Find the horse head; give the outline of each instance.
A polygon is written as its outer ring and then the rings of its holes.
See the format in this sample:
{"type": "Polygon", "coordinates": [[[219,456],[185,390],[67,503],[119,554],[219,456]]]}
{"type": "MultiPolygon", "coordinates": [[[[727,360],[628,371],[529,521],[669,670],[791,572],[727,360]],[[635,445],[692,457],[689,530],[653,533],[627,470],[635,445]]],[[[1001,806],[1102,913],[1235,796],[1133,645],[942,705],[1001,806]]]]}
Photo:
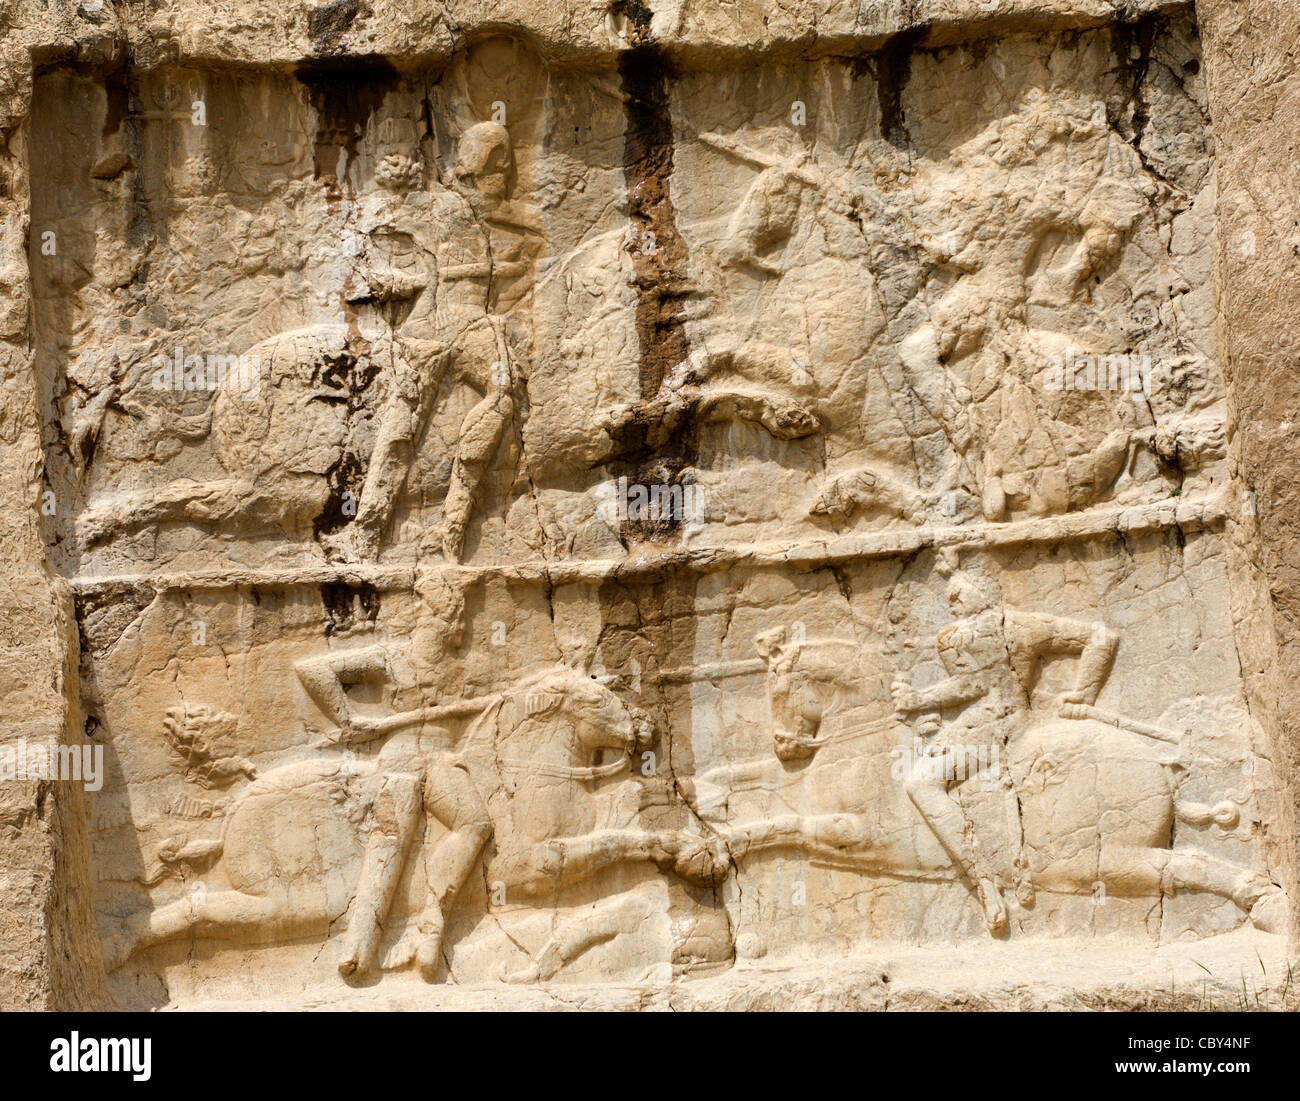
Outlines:
{"type": "Polygon", "coordinates": [[[523,693],[523,716],[526,725],[549,723],[568,734],[561,759],[538,763],[538,771],[579,780],[597,780],[627,771],[633,754],[647,749],[653,739],[653,728],[647,715],[639,709],[626,703],[598,678],[569,669],[546,672],[526,687],[523,693]]]}
{"type": "Polygon", "coordinates": [[[841,707],[858,692],[854,681],[856,666],[856,647],[850,643],[834,641],[808,642],[801,631],[786,627],[779,627],[758,635],[755,640],[756,649],[768,663],[767,686],[775,753],[784,762],[811,758],[825,741],[818,736],[826,714],[841,707]]]}

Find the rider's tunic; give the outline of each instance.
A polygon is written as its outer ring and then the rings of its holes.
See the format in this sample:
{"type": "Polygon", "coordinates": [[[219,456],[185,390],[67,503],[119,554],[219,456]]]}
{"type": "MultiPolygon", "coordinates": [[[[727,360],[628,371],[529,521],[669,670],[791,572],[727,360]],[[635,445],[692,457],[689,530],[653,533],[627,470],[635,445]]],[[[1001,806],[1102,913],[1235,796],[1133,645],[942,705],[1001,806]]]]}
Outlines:
{"type": "Polygon", "coordinates": [[[1003,747],[1026,721],[1030,704],[1024,688],[1012,666],[1002,609],[996,609],[957,621],[941,631],[936,640],[939,658],[950,677],[970,678],[974,698],[945,710],[944,719],[933,744],[936,749],[994,746],[1003,747]],[[948,710],[955,712],[949,719],[948,710]]]}

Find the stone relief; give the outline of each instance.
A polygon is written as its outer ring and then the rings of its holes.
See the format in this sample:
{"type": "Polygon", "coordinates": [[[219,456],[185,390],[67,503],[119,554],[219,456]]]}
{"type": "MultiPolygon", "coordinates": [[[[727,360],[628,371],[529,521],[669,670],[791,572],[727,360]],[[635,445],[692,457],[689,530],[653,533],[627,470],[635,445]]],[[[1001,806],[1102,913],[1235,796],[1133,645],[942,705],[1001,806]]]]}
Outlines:
{"type": "Polygon", "coordinates": [[[73,150],[34,159],[33,222],[58,233],[58,258],[36,280],[33,327],[49,488],[46,542],[78,598],[83,709],[108,751],[108,782],[93,804],[98,926],[119,997],[149,1005],[163,988],[217,988],[241,967],[263,984],[379,983],[401,971],[432,983],[650,982],[884,944],[1088,937],[1151,945],[1283,926],[1272,775],[1234,647],[1225,519],[1243,495],[1229,480],[1211,297],[1214,165],[1191,21],[1164,19],[1139,68],[1118,67],[1105,30],[916,51],[902,102],[873,65],[826,59],[751,69],[599,72],[546,64],[522,38],[486,37],[434,73],[304,67],[294,75],[162,67],[122,77],[57,67],[39,77],[33,117],[72,135],[73,150]]]}

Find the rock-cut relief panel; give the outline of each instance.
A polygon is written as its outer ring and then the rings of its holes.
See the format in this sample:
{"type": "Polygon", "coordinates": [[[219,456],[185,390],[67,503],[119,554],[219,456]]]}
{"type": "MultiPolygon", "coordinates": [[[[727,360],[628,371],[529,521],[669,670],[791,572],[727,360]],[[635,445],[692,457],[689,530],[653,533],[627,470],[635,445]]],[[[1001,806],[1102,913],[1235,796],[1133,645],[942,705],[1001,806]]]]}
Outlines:
{"type": "Polygon", "coordinates": [[[67,157],[36,153],[33,226],[58,242],[47,263],[33,255],[51,556],[77,593],[86,731],[107,747],[108,781],[93,799],[97,913],[118,993],[142,1005],[185,993],[372,983],[400,975],[429,982],[650,982],[874,945],[1107,937],[1146,946],[1281,922],[1271,768],[1243,691],[1232,633],[1223,398],[1209,296],[1214,174],[1193,32],[1176,17],[1132,41],[1108,31],[721,72],[626,64],[616,73],[549,68],[521,41],[487,38],[435,73],[305,66],[296,73],[54,70],[39,77],[33,121],[74,137],[67,157]]]}

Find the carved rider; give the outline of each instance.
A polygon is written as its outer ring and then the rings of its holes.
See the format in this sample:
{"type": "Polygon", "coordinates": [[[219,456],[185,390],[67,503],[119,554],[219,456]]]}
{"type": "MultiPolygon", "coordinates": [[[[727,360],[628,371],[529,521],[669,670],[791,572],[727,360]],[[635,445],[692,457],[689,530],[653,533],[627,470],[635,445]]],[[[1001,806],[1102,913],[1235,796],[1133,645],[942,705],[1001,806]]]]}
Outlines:
{"type": "MultiPolygon", "coordinates": [[[[445,923],[458,893],[472,871],[492,833],[491,819],[481,796],[455,751],[451,733],[436,722],[397,725],[355,714],[346,689],[367,682],[409,680],[421,700],[431,693],[444,700],[454,694],[447,668],[464,632],[463,595],[435,575],[416,582],[421,604],[411,636],[412,669],[394,676],[385,646],[377,645],[329,654],[297,663],[296,671],[309,696],[339,728],[338,743],[352,745],[386,737],[378,757],[379,788],[372,805],[365,856],[338,965],[342,976],[363,975],[374,967],[382,927],[397,888],[422,807],[426,817],[425,861],[428,896],[416,923],[415,961],[423,978],[432,981],[440,960],[445,923]]],[[[401,952],[411,945],[402,943],[392,964],[402,964],[401,952]]]]}
{"type": "MultiPolygon", "coordinates": [[[[952,761],[956,753],[975,754],[982,748],[1001,750],[1030,723],[1030,695],[1041,659],[1054,654],[1079,655],[1076,685],[1062,696],[1057,705],[1093,705],[1107,676],[1118,640],[1100,624],[1028,612],[1005,606],[996,581],[974,569],[957,569],[955,558],[941,559],[937,569],[949,578],[946,596],[957,619],[936,636],[936,649],[948,677],[933,686],[917,690],[901,678],[891,685],[898,716],[917,719],[917,734],[933,738],[927,749],[941,767],[912,769],[905,783],[907,794],[947,852],[975,887],[989,932],[999,933],[1009,921],[994,869],[968,837],[968,820],[958,800],[958,787],[970,777],[952,761]]],[[[1033,901],[1033,888],[1018,857],[1016,893],[1023,905],[1033,901]]]]}
{"type": "Polygon", "coordinates": [[[542,229],[531,208],[508,198],[514,163],[508,131],[497,123],[483,122],[469,128],[459,142],[451,183],[435,200],[431,214],[440,234],[434,250],[436,271],[396,334],[399,346],[429,344],[419,339],[432,331],[442,355],[424,357],[424,368],[413,371],[395,357],[398,374],[379,419],[377,434],[354,522],[355,551],[365,558],[376,555],[447,368],[482,397],[464,418],[456,445],[439,542],[448,561],[459,561],[466,528],[479,498],[483,478],[515,409],[516,389],[523,383],[519,360],[507,335],[507,314],[528,296],[542,229]]]}

